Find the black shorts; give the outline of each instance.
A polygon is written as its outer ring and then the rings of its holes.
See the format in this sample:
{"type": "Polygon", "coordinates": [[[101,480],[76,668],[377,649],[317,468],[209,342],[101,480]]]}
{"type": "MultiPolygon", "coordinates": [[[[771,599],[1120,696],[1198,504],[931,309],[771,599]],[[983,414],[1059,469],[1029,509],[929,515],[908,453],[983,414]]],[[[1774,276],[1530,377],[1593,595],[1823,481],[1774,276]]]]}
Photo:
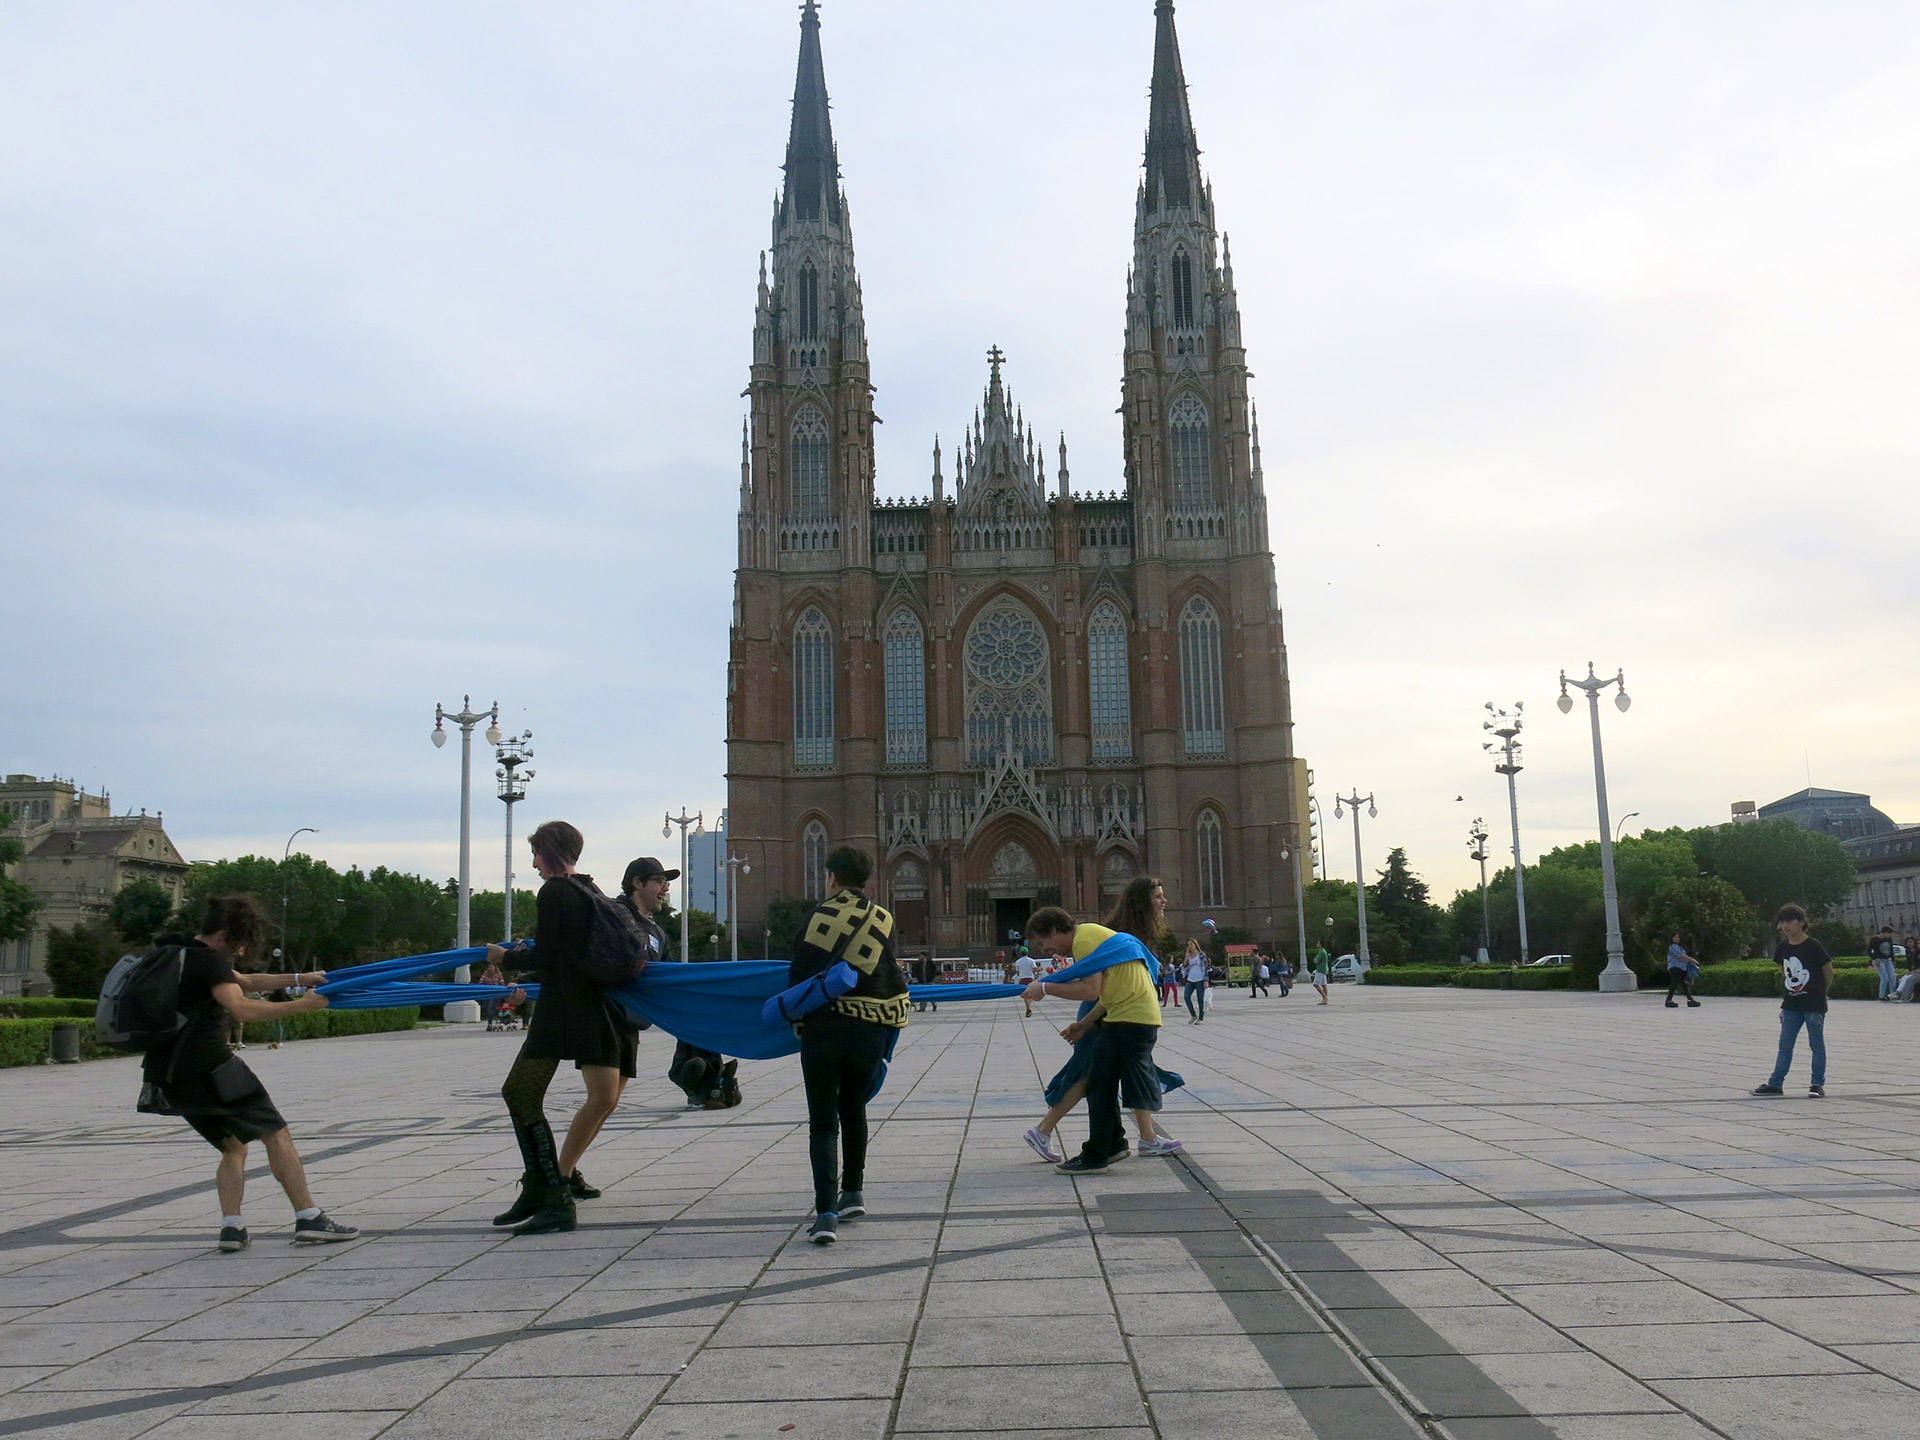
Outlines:
{"type": "Polygon", "coordinates": [[[286,1128],[286,1123],[260,1080],[236,1057],[212,1074],[181,1079],[163,1087],[151,1082],[143,1088],[140,1110],[183,1117],[212,1146],[223,1150],[228,1139],[246,1142],[263,1139],[286,1128]]]}
{"type": "Polygon", "coordinates": [[[1161,1027],[1138,1024],[1104,1021],[1096,1032],[1097,1042],[1111,1046],[1118,1069],[1122,1104],[1126,1109],[1156,1112],[1162,1108],[1164,1092],[1158,1068],[1153,1064],[1153,1049],[1161,1027]]]}

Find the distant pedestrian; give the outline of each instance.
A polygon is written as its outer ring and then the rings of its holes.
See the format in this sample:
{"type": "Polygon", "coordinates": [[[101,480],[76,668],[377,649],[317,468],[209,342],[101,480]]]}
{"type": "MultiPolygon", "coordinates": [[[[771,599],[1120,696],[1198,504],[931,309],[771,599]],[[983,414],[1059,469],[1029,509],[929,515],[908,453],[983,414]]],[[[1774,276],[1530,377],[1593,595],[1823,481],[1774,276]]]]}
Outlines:
{"type": "Polygon", "coordinates": [[[830,897],[814,908],[803,927],[788,973],[789,985],[800,984],[845,962],[857,975],[855,987],[796,1022],[809,1124],[809,1148],[816,1214],[807,1236],[811,1244],[835,1244],[839,1221],[866,1215],[863,1193],[868,1140],[866,1106],[880,1086],[899,1031],[908,1024],[908,986],[895,961],[892,946],[893,916],[862,893],[873,869],[870,856],[861,850],[842,846],[825,857],[830,897]]]}
{"type": "Polygon", "coordinates": [[[234,967],[264,940],[269,924],[250,896],[209,898],[201,909],[198,934],[161,940],[181,948],[177,1008],[181,1023],[168,1040],[145,1051],[140,1111],[179,1116],[221,1153],[215,1184],[223,1213],[218,1248],[230,1253],[248,1248],[250,1239],[242,1209],[249,1143],[262,1140],[270,1170],[295,1209],[295,1243],[325,1243],[355,1239],[359,1230],[330,1219],[312,1200],[301,1159],[288,1128],[261,1081],[224,1043],[228,1018],[267,1021],[327,1008],[326,997],[313,991],[281,1004],[253,998],[248,993],[322,984],[326,973],[247,975],[243,981],[234,967]]]}
{"type": "Polygon", "coordinates": [[[1319,1005],[1329,1004],[1329,956],[1324,947],[1316,947],[1309,962],[1310,968],[1310,982],[1320,996],[1319,1005]]]}
{"type": "Polygon", "coordinates": [[[1185,982],[1184,998],[1190,1017],[1190,1024],[1203,1023],[1205,1018],[1206,996],[1209,962],[1197,939],[1189,939],[1182,964],[1185,982]]]}
{"type": "Polygon", "coordinates": [[[1687,1006],[1698,1009],[1699,1004],[1693,993],[1694,982],[1699,972],[1699,962],[1686,951],[1680,934],[1676,932],[1670,938],[1667,954],[1667,969],[1669,980],[1669,988],[1665,1002],[1666,1008],[1676,1008],[1675,990],[1684,990],[1687,1006]]]}
{"type": "Polygon", "coordinates": [[[1292,964],[1282,952],[1276,958],[1273,969],[1274,977],[1279,986],[1281,997],[1286,998],[1290,993],[1294,971],[1292,964]]]}
{"type": "Polygon", "coordinates": [[[1808,914],[1800,905],[1788,904],[1778,910],[1775,925],[1781,937],[1774,958],[1782,968],[1785,994],[1782,1007],[1779,1044],[1775,1067],[1769,1079],[1750,1093],[1759,1096],[1780,1096],[1792,1061],[1796,1038],[1803,1028],[1807,1033],[1812,1069],[1809,1098],[1824,1098],[1826,1059],[1824,1032],[1833,966],[1832,958],[1821,943],[1807,933],[1808,914]]]}
{"type": "Polygon", "coordinates": [[[1878,975],[1878,1001],[1885,1002],[1891,1001],[1897,985],[1895,952],[1897,947],[1893,927],[1889,924],[1881,927],[1878,933],[1870,942],[1868,952],[1878,975]]]}
{"type": "MultiPolygon", "coordinates": [[[[1024,986],[1032,983],[1036,976],[1037,964],[1027,947],[1023,944],[1019,955],[1014,964],[1014,981],[1024,986]]],[[[1025,1018],[1030,1018],[1033,1012],[1031,1001],[1026,1001],[1025,1018]]]]}
{"type": "Polygon", "coordinates": [[[1267,959],[1257,952],[1252,958],[1249,983],[1250,999],[1253,995],[1266,996],[1268,991],[1269,971],[1267,959]]]}

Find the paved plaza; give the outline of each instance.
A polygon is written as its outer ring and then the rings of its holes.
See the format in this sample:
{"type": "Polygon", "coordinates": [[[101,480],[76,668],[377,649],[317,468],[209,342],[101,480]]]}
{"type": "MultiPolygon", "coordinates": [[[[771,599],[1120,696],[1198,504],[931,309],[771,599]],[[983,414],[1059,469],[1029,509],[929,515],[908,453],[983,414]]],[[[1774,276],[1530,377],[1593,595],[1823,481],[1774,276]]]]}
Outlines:
{"type": "MultiPolygon", "coordinates": [[[[353,1245],[296,1250],[283,1197],[263,1174],[249,1187],[250,1252],[217,1254],[211,1151],[178,1121],[134,1114],[137,1061],[0,1073],[0,1435],[99,1440],[342,1440],[503,1435],[522,1440],[868,1440],[1021,1434],[1055,1440],[1387,1440],[1430,1433],[1475,1440],[1913,1437],[1920,1416],[1920,1011],[1840,1002],[1830,1019],[1830,1099],[1807,1100],[1803,1057],[1782,1100],[1748,1098],[1773,1055],[1776,1004],[1734,999],[1668,1012],[1658,998],[1336,987],[1333,1000],[1227,997],[1203,1027],[1170,1010],[1159,1059],[1188,1079],[1163,1117],[1188,1150],[1076,1180],[1054,1174],[1021,1143],[1071,1007],[976,1003],[913,1017],[879,1102],[865,1217],[825,1251],[801,1243],[810,1191],[796,1062],[744,1064],[745,1106],[690,1114],[662,1078],[671,1040],[643,1035],[641,1077],[582,1169],[606,1190],[571,1235],[507,1240],[486,1223],[512,1196],[519,1163],[496,1093],[519,1037],[440,1029],[249,1051],[302,1142],[320,1202],[366,1231],[353,1245]]],[[[554,1114],[581,1096],[571,1077],[556,1086],[554,1114]]]]}

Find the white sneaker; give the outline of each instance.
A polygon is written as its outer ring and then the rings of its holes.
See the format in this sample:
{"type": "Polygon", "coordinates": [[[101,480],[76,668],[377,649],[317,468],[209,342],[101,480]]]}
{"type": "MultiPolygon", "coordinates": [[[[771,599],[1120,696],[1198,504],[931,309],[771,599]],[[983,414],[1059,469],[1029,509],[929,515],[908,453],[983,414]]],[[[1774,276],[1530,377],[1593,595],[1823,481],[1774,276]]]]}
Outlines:
{"type": "Polygon", "coordinates": [[[1161,1136],[1154,1139],[1140,1141],[1136,1148],[1136,1154],[1142,1157],[1165,1156],[1184,1149],[1183,1142],[1171,1137],[1161,1136]]]}
{"type": "Polygon", "coordinates": [[[1044,1134],[1036,1127],[1026,1131],[1022,1137],[1040,1158],[1056,1165],[1064,1162],[1065,1156],[1055,1149],[1052,1137],[1044,1134]]]}

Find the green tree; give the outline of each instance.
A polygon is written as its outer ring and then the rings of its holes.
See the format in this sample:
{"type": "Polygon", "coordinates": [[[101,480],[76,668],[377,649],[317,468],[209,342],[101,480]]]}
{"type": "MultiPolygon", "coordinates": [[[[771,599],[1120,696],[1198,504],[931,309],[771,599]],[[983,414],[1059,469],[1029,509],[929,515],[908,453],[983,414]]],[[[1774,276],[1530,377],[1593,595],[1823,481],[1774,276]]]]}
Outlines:
{"type": "MultiPolygon", "coordinates": [[[[1700,870],[1693,848],[1682,836],[1652,834],[1625,838],[1614,846],[1616,885],[1623,943],[1630,964],[1644,977],[1657,978],[1664,974],[1666,939],[1652,935],[1644,918],[1658,890],[1671,882],[1698,877],[1700,870]]],[[[1541,857],[1540,866],[1575,868],[1600,873],[1601,865],[1598,839],[1578,845],[1558,848],[1541,857]]],[[[1604,907],[1600,922],[1604,946],[1604,907]]]]}
{"type": "MultiPolygon", "coordinates": [[[[1352,882],[1334,879],[1312,881],[1304,888],[1309,954],[1315,946],[1324,947],[1332,957],[1357,952],[1358,936],[1355,887],[1352,882]]],[[[1373,913],[1370,905],[1369,914],[1370,938],[1373,925],[1373,913]]]]}
{"type": "Polygon", "coordinates": [[[799,897],[778,897],[769,903],[765,925],[770,935],[764,938],[771,958],[790,959],[801,928],[814,907],[814,902],[799,897]]]}
{"type": "Polygon", "coordinates": [[[1370,898],[1370,946],[1376,959],[1389,963],[1447,963],[1450,945],[1446,913],[1431,903],[1428,885],[1411,870],[1404,848],[1394,847],[1388,854],[1386,866],[1379,873],[1370,898]],[[1384,941],[1373,941],[1371,932],[1376,912],[1380,918],[1384,941]]]}
{"type": "Polygon", "coordinates": [[[12,827],[14,816],[0,814],[0,942],[17,939],[30,933],[36,915],[45,902],[25,884],[7,876],[6,870],[24,857],[24,845],[20,840],[7,833],[12,827]]]}
{"type": "MultiPolygon", "coordinates": [[[[475,943],[496,942],[503,936],[505,913],[504,892],[490,891],[473,891],[470,895],[470,935],[475,943]]],[[[537,892],[516,888],[514,895],[514,939],[525,939],[533,933],[537,916],[537,892]]]]}
{"type": "Polygon", "coordinates": [[[452,882],[441,884],[381,867],[367,873],[355,868],[342,873],[303,854],[280,861],[254,856],[194,866],[188,877],[189,912],[210,894],[252,894],[279,930],[284,913],[288,968],[337,968],[367,961],[449,948],[454,938],[456,903],[452,882]]]}
{"type": "Polygon", "coordinates": [[[172,900],[166,890],[153,880],[142,878],[120,889],[110,904],[108,922],[123,941],[139,945],[148,944],[166,927],[172,910],[172,900]]]}
{"type": "Polygon", "coordinates": [[[1737,886],[1752,908],[1751,953],[1760,953],[1771,943],[1773,916],[1781,905],[1796,901],[1818,918],[1850,897],[1858,876],[1852,859],[1834,836],[1804,829],[1787,818],[1708,827],[1687,832],[1701,870],[1737,886]]]}
{"type": "Polygon", "coordinates": [[[127,945],[109,924],[99,921],[86,921],[69,928],[50,927],[47,933],[47,972],[57,995],[72,998],[97,998],[106,974],[127,951],[127,945]]]}
{"type": "Polygon", "coordinates": [[[1641,922],[1647,949],[1657,945],[1663,955],[1672,934],[1679,933],[1687,950],[1705,964],[1741,955],[1752,930],[1751,910],[1743,894],[1731,884],[1715,876],[1698,875],[1665,881],[1649,902],[1641,922]]]}

